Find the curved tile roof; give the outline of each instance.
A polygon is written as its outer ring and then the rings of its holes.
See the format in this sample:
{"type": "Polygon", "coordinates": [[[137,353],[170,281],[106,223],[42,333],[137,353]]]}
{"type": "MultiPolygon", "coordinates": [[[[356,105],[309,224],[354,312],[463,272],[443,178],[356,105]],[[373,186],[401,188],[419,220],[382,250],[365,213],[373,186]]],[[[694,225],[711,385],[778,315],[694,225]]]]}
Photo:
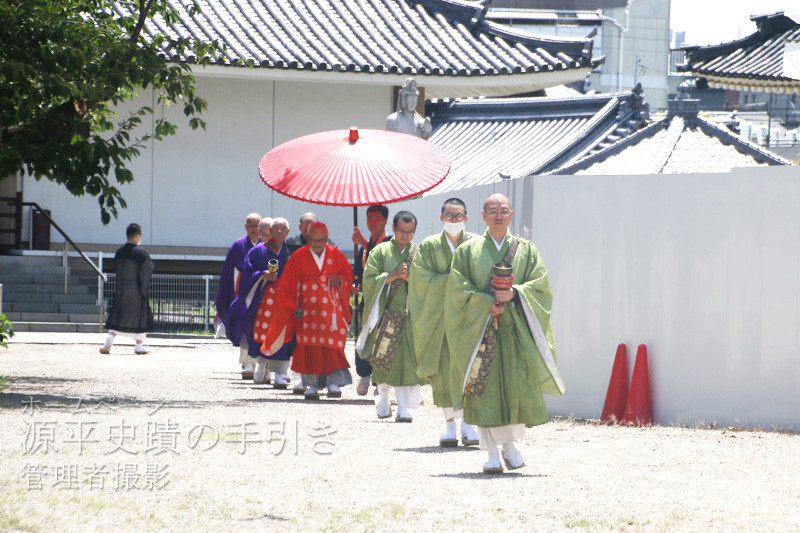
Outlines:
{"type": "Polygon", "coordinates": [[[426,194],[437,194],[545,172],[585,157],[630,134],[643,124],[643,108],[640,93],[625,93],[565,98],[538,97],[464,100],[449,100],[428,103],[425,113],[431,117],[433,128],[430,140],[445,150],[452,162],[451,171],[444,181],[426,194]]]}
{"type": "MultiPolygon", "coordinates": [[[[593,67],[591,40],[536,36],[485,20],[486,6],[459,0],[202,0],[200,14],[190,15],[182,0],[168,0],[178,15],[178,21],[167,25],[162,18],[147,23],[146,32],[150,37],[160,34],[218,41],[226,45],[226,51],[210,63],[225,66],[239,66],[251,61],[256,68],[328,72],[347,72],[401,74],[422,76],[463,77],[495,76],[554,71],[593,67]]],[[[174,61],[195,62],[196,58],[184,55],[170,57],[174,61]]],[[[121,4],[115,3],[114,8],[119,14],[124,12],[121,4]]]]}
{"type": "Polygon", "coordinates": [[[785,76],[783,70],[783,60],[785,45],[789,42],[800,42],[800,25],[781,13],[750,17],[757,25],[759,31],[739,40],[712,46],[694,46],[685,48],[687,64],[680,67],[680,70],[708,78],[709,82],[716,86],[729,84],[764,86],[766,82],[778,87],[794,86],[800,88],[800,81],[785,76]]]}
{"type": "Polygon", "coordinates": [[[574,164],[556,170],[552,174],[621,175],[720,173],[730,172],[733,168],[775,165],[788,165],[792,163],[741,138],[699,116],[681,116],[675,115],[655,122],[631,136],[610,147],[574,164]]]}

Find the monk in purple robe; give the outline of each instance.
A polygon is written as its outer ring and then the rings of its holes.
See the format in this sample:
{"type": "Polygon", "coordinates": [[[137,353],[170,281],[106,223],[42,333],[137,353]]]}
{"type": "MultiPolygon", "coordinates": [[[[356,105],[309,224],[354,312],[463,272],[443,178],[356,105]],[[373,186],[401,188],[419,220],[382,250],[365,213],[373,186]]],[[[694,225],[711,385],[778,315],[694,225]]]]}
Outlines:
{"type": "MultiPolygon", "coordinates": [[[[262,218],[256,212],[247,216],[244,226],[247,232],[245,236],[238,239],[233,243],[228,252],[222,269],[215,299],[215,305],[219,319],[219,328],[217,336],[227,335],[228,329],[228,310],[236,295],[236,290],[239,276],[242,269],[246,255],[260,241],[259,232],[259,224],[262,218]]],[[[240,362],[242,366],[242,379],[252,379],[256,361],[249,357],[246,350],[240,350],[240,362]]],[[[240,338],[234,338],[228,336],[234,346],[240,346],[240,338]]]]}

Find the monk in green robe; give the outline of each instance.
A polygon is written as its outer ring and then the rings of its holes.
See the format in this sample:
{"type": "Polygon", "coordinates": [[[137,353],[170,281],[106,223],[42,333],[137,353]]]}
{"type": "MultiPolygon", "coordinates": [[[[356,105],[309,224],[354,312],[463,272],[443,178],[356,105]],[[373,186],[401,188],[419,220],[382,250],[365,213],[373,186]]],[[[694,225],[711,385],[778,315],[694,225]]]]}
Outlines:
{"type": "Polygon", "coordinates": [[[432,377],[433,403],[442,408],[446,423],[445,433],[438,439],[441,447],[454,447],[458,445],[455,418],[461,418],[462,445],[477,445],[479,440],[474,427],[463,420],[463,410],[454,410],[449,382],[450,364],[449,348],[445,338],[444,315],[445,292],[453,254],[457,247],[477,235],[463,231],[468,218],[465,204],[459,198],[450,198],[444,202],[440,217],[445,229],[442,233],[425,238],[420,244],[411,266],[409,280],[409,315],[414,331],[415,350],[418,362],[417,373],[419,377],[432,377]]]}
{"type": "Polygon", "coordinates": [[[526,465],[514,442],[524,438],[525,428],[549,421],[542,394],[564,395],[565,389],[556,365],[555,346],[550,317],[552,297],[546,271],[538,252],[531,242],[512,236],[508,230],[513,213],[509,199],[500,193],[487,197],[482,214],[487,226],[485,234],[458,247],[455,252],[448,281],[445,305],[445,329],[451,356],[450,384],[455,408],[463,408],[465,421],[478,426],[481,449],[487,450],[489,457],[483,468],[484,473],[502,473],[498,446],[502,446],[502,454],[506,467],[512,470],[526,465]],[[509,261],[513,272],[513,282],[506,277],[493,277],[495,264],[509,261]]]}
{"type": "MultiPolygon", "coordinates": [[[[412,241],[416,228],[417,218],[409,211],[400,211],[394,216],[392,229],[394,234],[392,239],[377,246],[369,254],[362,278],[364,302],[364,324],[356,346],[358,358],[370,359],[380,328],[380,322],[387,310],[406,317],[408,308],[408,287],[410,255],[416,252],[416,246],[412,241]]],[[[391,414],[389,393],[394,386],[398,406],[396,422],[412,422],[412,417],[408,410],[418,408],[420,401],[420,385],[426,381],[417,377],[417,363],[414,349],[413,332],[410,322],[406,320],[389,369],[384,371],[373,362],[373,380],[377,383],[379,395],[376,404],[378,419],[389,418],[391,414]]]]}

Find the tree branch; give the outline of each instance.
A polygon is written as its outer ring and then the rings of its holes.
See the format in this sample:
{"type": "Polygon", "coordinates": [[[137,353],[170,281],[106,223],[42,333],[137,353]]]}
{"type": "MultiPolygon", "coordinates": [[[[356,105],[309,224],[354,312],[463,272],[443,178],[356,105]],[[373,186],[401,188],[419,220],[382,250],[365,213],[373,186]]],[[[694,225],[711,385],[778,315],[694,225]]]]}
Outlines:
{"type": "Polygon", "coordinates": [[[133,44],[137,43],[141,32],[143,29],[154,0],[139,0],[139,4],[140,8],[138,21],[134,28],[129,40],[133,44]]]}

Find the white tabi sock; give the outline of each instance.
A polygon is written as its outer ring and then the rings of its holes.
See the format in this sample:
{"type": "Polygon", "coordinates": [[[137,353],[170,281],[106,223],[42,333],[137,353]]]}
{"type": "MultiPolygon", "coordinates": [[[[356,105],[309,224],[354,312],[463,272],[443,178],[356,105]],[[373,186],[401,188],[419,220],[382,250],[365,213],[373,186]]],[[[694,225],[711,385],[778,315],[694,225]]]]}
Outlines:
{"type": "Polygon", "coordinates": [[[390,412],[390,394],[391,386],[387,384],[380,384],[376,386],[379,393],[378,398],[376,402],[376,407],[378,412],[380,416],[387,416],[390,412]]]}
{"type": "Polygon", "coordinates": [[[260,358],[257,365],[255,370],[253,379],[255,383],[260,384],[264,383],[266,379],[269,369],[269,362],[264,359],[260,358]]]}
{"type": "Polygon", "coordinates": [[[473,425],[467,424],[462,418],[461,423],[461,435],[467,439],[471,441],[475,441],[479,440],[478,434],[475,429],[473,425]]]}
{"type": "Polygon", "coordinates": [[[506,455],[516,456],[517,453],[519,453],[517,449],[514,445],[513,443],[504,443],[503,445],[502,443],[503,451],[504,451],[506,455]]]}
{"type": "Polygon", "coordinates": [[[103,347],[105,349],[109,349],[112,347],[115,337],[114,335],[110,334],[109,334],[105,340],[103,347]]]}
{"type": "Polygon", "coordinates": [[[500,467],[500,458],[498,449],[495,447],[491,447],[488,451],[488,459],[484,467],[487,468],[495,468],[500,467]]]}
{"type": "Polygon", "coordinates": [[[522,455],[513,443],[505,443],[502,445],[505,458],[514,468],[518,467],[524,463],[522,455]]]}

